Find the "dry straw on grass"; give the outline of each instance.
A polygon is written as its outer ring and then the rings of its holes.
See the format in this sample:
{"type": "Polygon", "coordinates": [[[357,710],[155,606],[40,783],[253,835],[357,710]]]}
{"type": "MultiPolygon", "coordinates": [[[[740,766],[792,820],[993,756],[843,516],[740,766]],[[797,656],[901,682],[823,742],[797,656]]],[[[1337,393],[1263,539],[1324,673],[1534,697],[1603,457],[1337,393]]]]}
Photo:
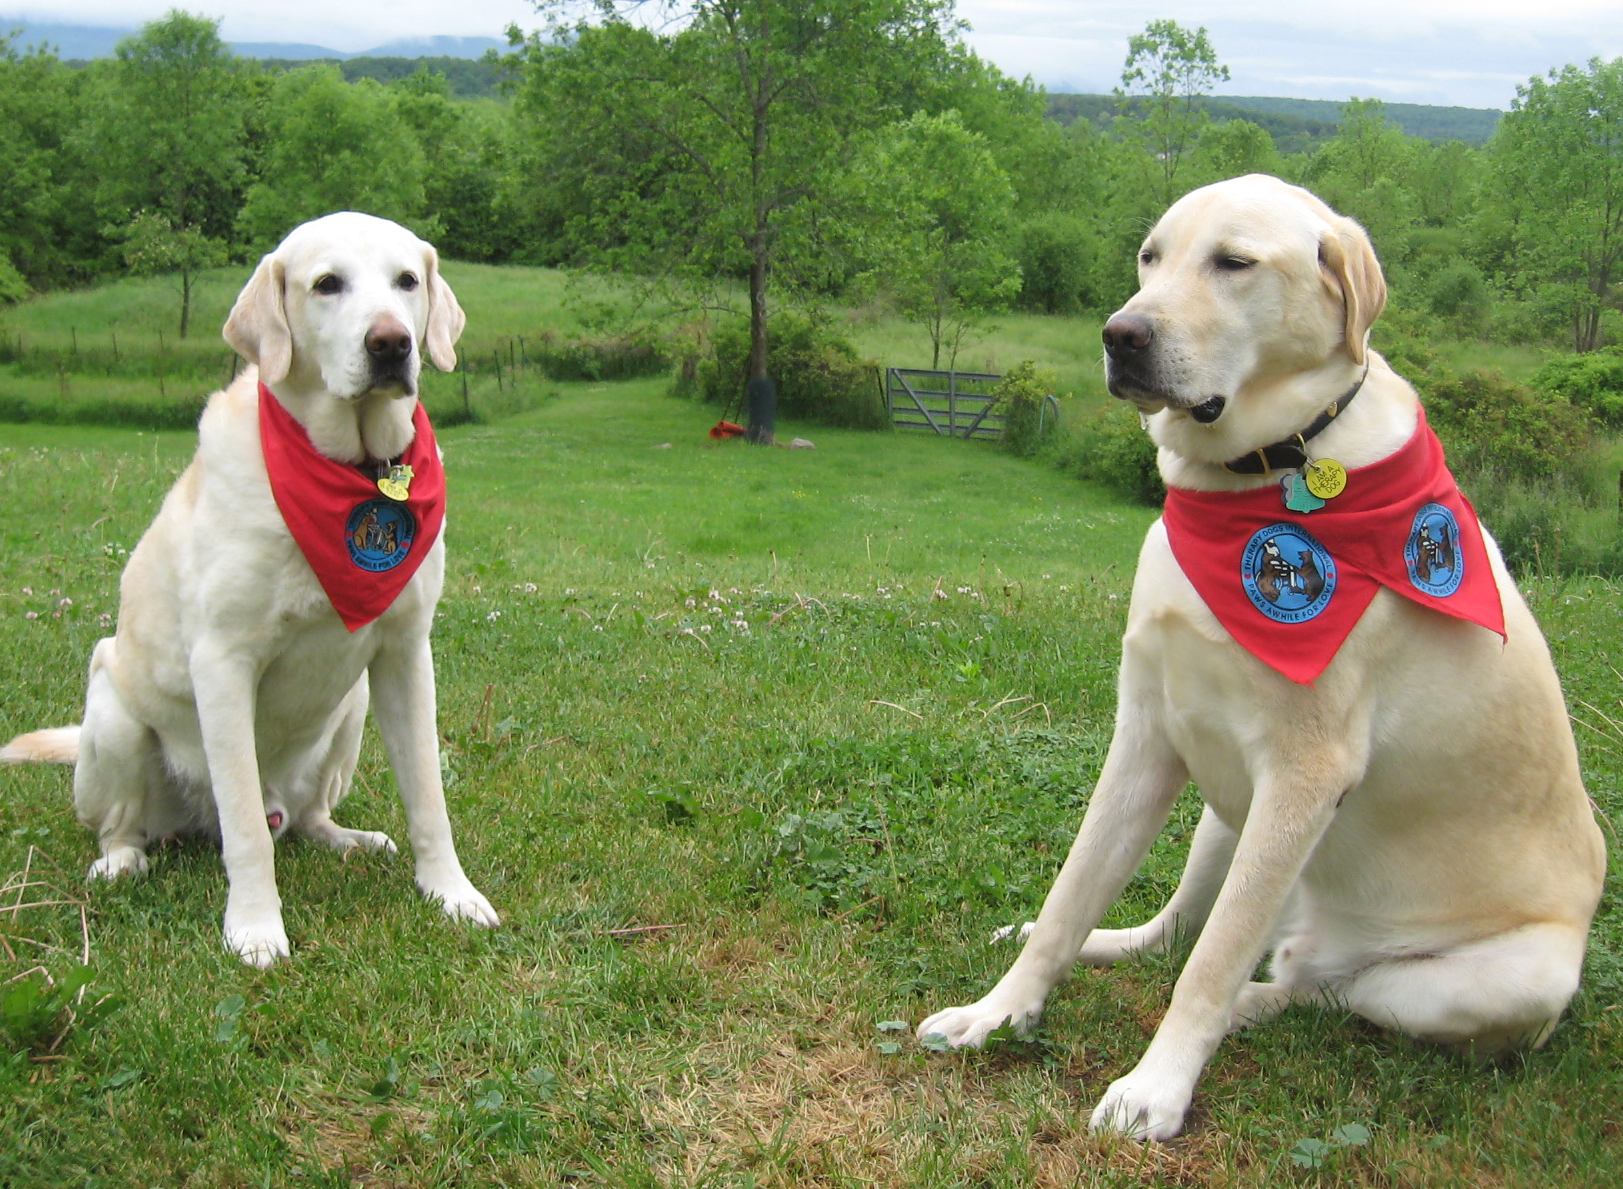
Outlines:
{"type": "MultiPolygon", "coordinates": [[[[9,876],[0,888],[0,953],[4,954],[5,976],[0,979],[0,989],[38,974],[53,989],[57,983],[51,972],[51,963],[64,961],[88,967],[91,956],[87,897],[63,890],[69,878],[58,863],[37,845],[29,845],[23,868],[9,876]]],[[[60,1028],[43,1051],[46,1056],[54,1053],[74,1023],[71,1006],[60,1028]]],[[[74,1007],[82,1003],[88,987],[81,986],[73,1001],[74,1007]]]]}

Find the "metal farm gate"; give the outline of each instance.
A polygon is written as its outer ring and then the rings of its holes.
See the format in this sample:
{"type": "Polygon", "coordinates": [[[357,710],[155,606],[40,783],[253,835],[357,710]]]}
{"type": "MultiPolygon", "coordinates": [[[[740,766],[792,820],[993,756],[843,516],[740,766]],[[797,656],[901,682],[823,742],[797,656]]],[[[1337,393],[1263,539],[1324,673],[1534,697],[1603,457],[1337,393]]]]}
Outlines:
{"type": "Polygon", "coordinates": [[[1003,416],[991,412],[994,401],[990,391],[1003,377],[995,374],[911,369],[886,367],[885,393],[891,422],[899,428],[927,428],[940,435],[968,438],[997,438],[1003,434],[1003,416]]]}
{"type": "MultiPolygon", "coordinates": [[[[898,428],[929,429],[939,435],[966,438],[996,439],[1003,435],[1005,417],[992,411],[996,399],[990,393],[1003,378],[998,374],[910,369],[889,367],[885,369],[885,396],[890,422],[898,428]]],[[[1043,399],[1037,432],[1041,435],[1051,422],[1057,426],[1060,406],[1052,393],[1043,399]]]]}

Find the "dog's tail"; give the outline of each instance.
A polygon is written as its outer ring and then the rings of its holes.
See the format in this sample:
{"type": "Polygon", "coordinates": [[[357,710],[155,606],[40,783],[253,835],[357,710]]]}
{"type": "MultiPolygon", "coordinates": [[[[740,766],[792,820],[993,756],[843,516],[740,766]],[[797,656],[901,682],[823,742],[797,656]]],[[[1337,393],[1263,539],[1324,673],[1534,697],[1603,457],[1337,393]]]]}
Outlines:
{"type": "Polygon", "coordinates": [[[77,761],[79,750],[80,726],[41,730],[18,736],[0,749],[0,763],[15,763],[34,762],[72,764],[77,761]]]}

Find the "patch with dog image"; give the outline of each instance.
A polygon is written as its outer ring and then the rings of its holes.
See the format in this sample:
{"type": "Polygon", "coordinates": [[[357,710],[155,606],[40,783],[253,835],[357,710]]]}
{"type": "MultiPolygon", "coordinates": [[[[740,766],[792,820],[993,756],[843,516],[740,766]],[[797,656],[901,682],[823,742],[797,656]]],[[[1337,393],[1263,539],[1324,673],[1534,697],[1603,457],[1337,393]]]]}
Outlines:
{"type": "Polygon", "coordinates": [[[1441,504],[1429,503],[1417,513],[1405,547],[1404,554],[1410,580],[1418,590],[1435,597],[1447,597],[1458,591],[1464,576],[1464,559],[1459,548],[1460,532],[1458,523],[1453,513],[1441,504]]]}
{"type": "Polygon", "coordinates": [[[361,569],[376,573],[390,570],[405,561],[410,552],[416,530],[415,519],[402,504],[384,499],[374,499],[359,505],[352,511],[344,529],[349,555],[353,563],[361,569]]]}
{"type": "Polygon", "coordinates": [[[1258,530],[1250,539],[1242,556],[1241,576],[1242,584],[1253,606],[1275,622],[1300,623],[1314,618],[1327,607],[1335,592],[1337,577],[1335,562],[1326,548],[1297,524],[1277,523],[1258,530]]]}

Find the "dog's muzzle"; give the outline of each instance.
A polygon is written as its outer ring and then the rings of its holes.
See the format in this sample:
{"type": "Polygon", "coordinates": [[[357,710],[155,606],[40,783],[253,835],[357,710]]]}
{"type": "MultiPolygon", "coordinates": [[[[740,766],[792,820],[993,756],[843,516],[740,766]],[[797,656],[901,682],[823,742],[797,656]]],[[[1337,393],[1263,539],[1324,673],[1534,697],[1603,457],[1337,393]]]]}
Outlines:
{"type": "Polygon", "coordinates": [[[413,337],[406,327],[392,318],[379,321],[366,336],[365,346],[370,365],[373,387],[397,384],[408,390],[412,387],[412,364],[415,345],[413,337]]]}

